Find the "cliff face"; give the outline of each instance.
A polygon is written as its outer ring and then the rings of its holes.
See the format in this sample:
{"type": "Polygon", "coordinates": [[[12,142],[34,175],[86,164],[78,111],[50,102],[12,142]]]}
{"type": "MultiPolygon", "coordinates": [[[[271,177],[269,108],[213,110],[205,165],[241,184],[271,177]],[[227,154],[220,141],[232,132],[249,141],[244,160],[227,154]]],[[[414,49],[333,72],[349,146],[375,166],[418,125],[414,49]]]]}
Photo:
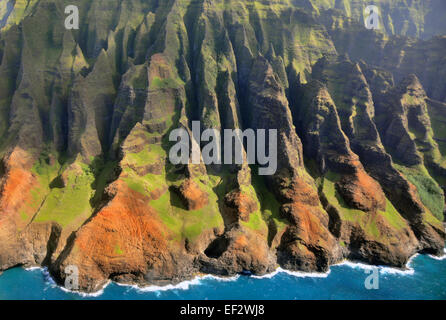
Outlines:
{"type": "Polygon", "coordinates": [[[363,21],[365,19],[364,14],[364,9],[370,5],[374,5],[378,7],[379,13],[379,24],[381,31],[389,35],[400,35],[427,39],[433,36],[442,35],[446,25],[442,16],[446,9],[446,4],[440,0],[409,1],[401,0],[377,0],[373,1],[361,0],[309,0],[303,1],[295,0],[293,3],[298,6],[307,7],[311,7],[317,10],[331,10],[336,11],[345,16],[357,20],[363,21]]]}
{"type": "MultiPolygon", "coordinates": [[[[165,284],[190,278],[200,272],[227,276],[246,271],[261,275],[271,272],[279,266],[290,270],[323,271],[344,258],[402,267],[415,252],[443,253],[445,235],[443,223],[446,182],[446,119],[444,37],[421,40],[390,36],[365,29],[357,20],[362,2],[334,1],[237,1],[175,0],[79,1],[80,30],[66,30],[64,8],[70,1],[41,0],[1,2],[0,8],[0,271],[17,266],[47,266],[57,282],[64,283],[66,266],[78,266],[81,291],[96,291],[110,279],[124,283],[165,284]],[[257,165],[171,165],[169,133],[179,127],[191,132],[195,120],[201,121],[201,129],[277,129],[277,171],[271,176],[259,176],[257,165]]],[[[407,33],[395,21],[405,10],[402,2],[382,2],[396,26],[395,33],[427,37],[436,20],[426,18],[442,5],[430,0],[420,9],[415,2],[406,10],[419,12],[425,20],[409,19],[407,33]]]]}

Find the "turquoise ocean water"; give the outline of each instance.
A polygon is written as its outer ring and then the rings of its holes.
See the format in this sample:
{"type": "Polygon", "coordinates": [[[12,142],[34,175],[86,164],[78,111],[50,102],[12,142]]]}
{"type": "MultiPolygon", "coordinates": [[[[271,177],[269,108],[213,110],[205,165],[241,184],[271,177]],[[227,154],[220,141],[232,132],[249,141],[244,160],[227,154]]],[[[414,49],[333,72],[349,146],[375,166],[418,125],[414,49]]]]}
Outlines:
{"type": "Polygon", "coordinates": [[[173,300],[190,299],[194,300],[209,299],[284,299],[288,300],[297,299],[436,299],[446,299],[446,257],[436,258],[425,255],[416,255],[408,265],[408,270],[404,271],[383,267],[379,267],[379,290],[367,290],[364,284],[366,279],[369,275],[366,270],[370,270],[370,266],[360,264],[346,263],[333,266],[327,274],[315,274],[291,273],[280,270],[273,274],[260,278],[255,277],[239,276],[233,278],[221,279],[209,276],[182,283],[176,286],[139,288],[111,283],[102,291],[94,295],[83,295],[75,293],[67,292],[56,286],[45,270],[35,268],[26,270],[21,268],[15,268],[7,271],[0,275],[0,299],[35,299],[39,300],[80,299],[164,299],[173,300]]]}

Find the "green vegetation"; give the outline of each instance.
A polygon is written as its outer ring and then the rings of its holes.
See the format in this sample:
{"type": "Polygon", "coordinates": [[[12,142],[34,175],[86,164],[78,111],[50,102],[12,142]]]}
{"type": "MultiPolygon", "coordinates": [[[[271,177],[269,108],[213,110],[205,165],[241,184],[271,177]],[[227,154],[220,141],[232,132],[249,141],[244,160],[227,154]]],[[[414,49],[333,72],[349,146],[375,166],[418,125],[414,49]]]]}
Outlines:
{"type": "Polygon", "coordinates": [[[165,151],[161,145],[153,144],[149,146],[145,146],[143,150],[138,153],[128,153],[127,158],[128,162],[137,166],[142,166],[146,164],[153,163],[162,159],[165,159],[167,155],[165,151]]]}
{"type": "Polygon", "coordinates": [[[265,221],[268,221],[270,217],[266,216],[267,215],[261,207],[261,204],[258,198],[254,188],[251,184],[250,186],[242,186],[241,191],[251,199],[257,203],[257,207],[258,209],[254,212],[250,213],[249,220],[248,222],[241,221],[241,224],[255,231],[259,231],[264,234],[267,234],[268,227],[265,221]]]}
{"type": "Polygon", "coordinates": [[[38,0],[15,0],[13,1],[9,0],[5,0],[0,2],[0,21],[4,19],[6,15],[7,11],[7,7],[8,3],[14,4],[14,9],[11,13],[7,20],[5,20],[6,24],[4,27],[4,30],[8,29],[12,25],[20,23],[25,16],[32,12],[33,8],[37,4],[38,0]]]}
{"type": "Polygon", "coordinates": [[[128,175],[122,179],[124,180],[131,189],[144,195],[148,195],[150,191],[157,190],[155,189],[160,188],[167,187],[167,183],[166,174],[164,173],[160,175],[152,174],[148,174],[142,177],[138,175],[132,170],[129,168],[124,168],[124,172],[128,175]]]}
{"type": "Polygon", "coordinates": [[[425,215],[425,221],[431,225],[435,226],[436,227],[441,230],[444,228],[443,222],[432,215],[432,213],[428,211],[425,215]]]}
{"type": "Polygon", "coordinates": [[[143,90],[147,89],[148,83],[147,69],[145,64],[142,65],[134,66],[129,75],[131,79],[129,81],[132,85],[134,89],[138,89],[143,90]]]}
{"type": "Polygon", "coordinates": [[[414,105],[423,104],[424,102],[424,100],[416,98],[411,94],[407,93],[405,94],[404,94],[402,98],[402,102],[403,104],[414,105]]]}
{"type": "Polygon", "coordinates": [[[349,222],[356,223],[369,235],[375,238],[379,238],[381,235],[377,223],[378,215],[385,219],[389,224],[392,227],[396,230],[401,230],[408,227],[407,223],[398,212],[389,200],[387,200],[386,209],[385,211],[380,211],[375,214],[366,213],[360,210],[349,208],[341,196],[336,189],[335,184],[341,177],[337,174],[329,171],[324,178],[322,191],[331,205],[335,207],[341,215],[341,219],[349,222]]]}
{"type": "Polygon", "coordinates": [[[435,217],[441,221],[443,221],[444,197],[442,189],[438,185],[436,181],[431,177],[424,166],[406,167],[395,163],[396,168],[403,173],[412,184],[416,187],[421,199],[423,203],[432,213],[435,217]]]}
{"type": "Polygon", "coordinates": [[[37,177],[38,185],[30,190],[31,197],[28,199],[24,199],[23,206],[19,213],[20,217],[24,223],[28,223],[31,221],[35,214],[39,209],[42,204],[45,200],[45,198],[50,191],[50,185],[53,180],[57,177],[60,167],[58,163],[52,164],[51,160],[53,156],[50,152],[43,152],[32,168],[31,172],[37,177]]]}
{"type": "MultiPolygon", "coordinates": [[[[194,180],[200,188],[208,194],[209,198],[209,204],[202,209],[189,211],[185,208],[178,195],[170,187],[178,184],[183,179],[177,180],[177,175],[170,172],[171,168],[170,164],[166,164],[161,174],[157,174],[149,173],[143,176],[138,175],[134,170],[127,166],[123,167],[124,175],[123,179],[131,189],[149,197],[153,191],[163,192],[159,198],[151,200],[149,205],[155,209],[166,227],[172,232],[172,240],[179,241],[185,238],[192,242],[205,230],[223,226],[223,220],[219,211],[218,201],[218,197],[213,189],[219,182],[217,179],[203,178],[205,182],[198,178],[194,180]]],[[[164,134],[162,144],[152,144],[145,146],[143,150],[137,153],[126,153],[123,163],[127,163],[132,166],[141,167],[156,164],[164,160],[167,156],[166,150],[168,147],[166,139],[164,134]]]]}
{"type": "Polygon", "coordinates": [[[279,211],[281,204],[277,200],[273,193],[268,189],[266,185],[263,177],[254,174],[252,177],[252,186],[256,193],[256,197],[258,200],[260,205],[259,207],[264,221],[268,222],[272,220],[276,227],[278,231],[282,230],[289,224],[287,220],[282,218],[279,211]]]}
{"type": "Polygon", "coordinates": [[[110,162],[104,163],[101,158],[95,158],[90,165],[68,159],[55,153],[45,151],[41,155],[32,168],[32,172],[37,178],[38,182],[38,186],[30,190],[31,196],[24,211],[21,211],[20,216],[25,221],[30,221],[31,217],[27,212],[33,212],[33,221],[38,222],[54,221],[63,227],[67,227],[73,230],[83,224],[90,216],[94,210],[94,206],[99,202],[106,186],[113,176],[113,172],[116,167],[116,162],[110,162]]]}
{"type": "Polygon", "coordinates": [[[116,244],[114,248],[114,253],[117,255],[123,255],[124,252],[122,250],[119,245],[120,244],[116,244]]]}
{"type": "Polygon", "coordinates": [[[174,240],[180,240],[184,238],[194,241],[203,231],[223,226],[223,220],[218,209],[218,199],[216,194],[207,186],[200,182],[199,187],[208,192],[209,198],[209,204],[205,207],[201,209],[188,211],[185,208],[177,194],[173,191],[167,190],[159,199],[151,201],[150,204],[158,213],[164,224],[171,230],[174,235],[174,240]]]}
{"type": "Polygon", "coordinates": [[[343,199],[336,190],[335,184],[341,177],[337,174],[333,172],[328,172],[323,180],[323,192],[327,198],[330,204],[336,207],[342,216],[343,219],[352,222],[359,222],[365,214],[363,211],[358,210],[349,208],[343,199]]]}
{"type": "Polygon", "coordinates": [[[35,218],[35,222],[54,221],[64,227],[68,226],[77,221],[78,225],[82,224],[91,214],[93,210],[90,200],[94,194],[92,185],[95,180],[93,173],[89,167],[83,164],[79,164],[66,170],[64,174],[66,178],[65,186],[61,188],[55,187],[51,189],[35,218]]]}
{"type": "Polygon", "coordinates": [[[442,104],[428,103],[428,109],[432,125],[433,132],[439,146],[439,149],[443,158],[442,162],[446,167],[446,107],[442,104]]]}
{"type": "Polygon", "coordinates": [[[174,79],[172,78],[162,79],[158,77],[154,77],[150,83],[150,90],[154,90],[172,88],[177,88],[183,86],[184,84],[180,78],[174,79]]]}
{"type": "Polygon", "coordinates": [[[399,213],[390,201],[387,199],[386,205],[386,209],[385,211],[381,211],[379,212],[391,225],[393,227],[397,230],[401,230],[409,227],[407,222],[404,219],[399,213]]]}
{"type": "MultiPolygon", "coordinates": [[[[94,206],[100,201],[105,189],[109,182],[115,178],[114,175],[115,170],[118,164],[116,161],[107,161],[104,165],[103,159],[99,159],[99,164],[96,164],[96,166],[90,166],[95,177],[96,177],[93,184],[93,188],[95,192],[94,198],[92,200],[94,206]]],[[[95,164],[95,162],[92,163],[95,164]]]]}

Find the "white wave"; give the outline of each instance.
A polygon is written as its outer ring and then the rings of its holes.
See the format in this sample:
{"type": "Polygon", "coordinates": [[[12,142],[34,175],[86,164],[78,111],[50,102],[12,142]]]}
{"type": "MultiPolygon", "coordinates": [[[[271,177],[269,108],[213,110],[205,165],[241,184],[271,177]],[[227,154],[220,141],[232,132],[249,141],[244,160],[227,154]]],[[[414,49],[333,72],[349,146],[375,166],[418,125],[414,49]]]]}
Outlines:
{"type": "Polygon", "coordinates": [[[332,266],[330,267],[342,266],[346,266],[352,268],[366,270],[373,270],[374,268],[378,268],[379,272],[382,274],[392,274],[409,275],[413,275],[415,271],[414,269],[410,267],[410,264],[413,258],[417,256],[419,254],[417,254],[410,258],[406,266],[404,269],[385,266],[376,266],[363,263],[359,262],[349,261],[344,261],[338,264],[332,266]]]}
{"type": "Polygon", "coordinates": [[[416,272],[415,271],[414,269],[409,267],[405,269],[401,269],[388,267],[384,267],[380,266],[382,267],[378,267],[381,274],[391,274],[408,275],[412,275],[416,272]]]}
{"type": "Polygon", "coordinates": [[[135,285],[128,284],[116,283],[117,285],[125,287],[129,287],[136,290],[136,291],[143,292],[157,292],[173,290],[187,290],[192,286],[201,284],[200,283],[200,278],[196,278],[191,280],[182,282],[175,285],[169,284],[170,285],[160,286],[152,285],[150,286],[142,287],[135,285]]]}
{"type": "Polygon", "coordinates": [[[317,278],[327,278],[331,271],[330,270],[324,273],[313,272],[293,271],[283,269],[279,267],[276,270],[271,273],[264,275],[261,276],[251,275],[250,278],[259,279],[270,279],[281,273],[284,273],[295,277],[302,278],[312,277],[317,278]]]}
{"type": "MultiPolygon", "coordinates": [[[[417,253],[411,257],[406,265],[406,268],[402,269],[385,266],[375,266],[359,262],[345,260],[337,264],[332,265],[328,272],[323,273],[294,271],[286,270],[279,267],[274,271],[268,274],[261,276],[252,275],[251,278],[256,279],[272,279],[280,273],[284,273],[295,277],[302,278],[312,277],[317,278],[327,278],[331,272],[331,268],[335,268],[339,266],[346,266],[350,268],[366,270],[371,270],[378,267],[380,274],[414,275],[415,271],[411,266],[413,259],[420,255],[417,253]]],[[[172,284],[161,286],[152,285],[143,287],[132,284],[115,283],[119,286],[128,287],[142,293],[147,292],[160,292],[172,290],[188,290],[193,286],[201,285],[203,280],[207,280],[210,279],[215,281],[228,282],[235,281],[240,278],[240,275],[229,277],[224,277],[212,275],[200,275],[193,279],[181,282],[177,284],[172,284]]],[[[32,271],[41,270],[51,287],[56,287],[64,292],[76,294],[83,297],[96,297],[101,296],[106,288],[113,281],[108,281],[99,291],[92,293],[87,293],[76,291],[72,291],[58,285],[51,276],[46,267],[31,267],[24,269],[27,271],[32,271]]],[[[445,254],[443,256],[439,257],[428,255],[431,258],[437,260],[446,260],[446,249],[444,249],[445,254]]]]}
{"type": "Polygon", "coordinates": [[[206,279],[208,279],[207,278],[218,281],[223,282],[230,282],[235,281],[240,278],[240,275],[236,275],[231,277],[220,277],[212,275],[206,275],[202,277],[206,279]]]}
{"type": "Polygon", "coordinates": [[[269,279],[274,277],[281,272],[283,271],[281,270],[283,269],[279,268],[277,269],[271,273],[260,276],[252,275],[249,277],[256,279],[269,279]]]}
{"type": "Polygon", "coordinates": [[[435,260],[437,260],[441,261],[446,259],[446,255],[440,256],[440,257],[429,255],[429,257],[435,260]]]}
{"type": "Polygon", "coordinates": [[[42,272],[46,280],[51,288],[56,288],[64,292],[78,295],[82,297],[97,297],[101,296],[106,288],[111,282],[112,281],[108,281],[99,291],[91,293],[70,290],[62,286],[58,285],[54,279],[53,279],[48,270],[45,266],[44,268],[33,268],[36,269],[40,269],[42,272]]]}
{"type": "Polygon", "coordinates": [[[345,266],[350,268],[357,269],[370,270],[374,268],[376,266],[366,264],[364,263],[357,262],[345,260],[341,262],[333,265],[329,268],[345,266]]]}
{"type": "Polygon", "coordinates": [[[311,272],[293,271],[283,269],[279,268],[280,272],[282,272],[295,277],[304,278],[310,277],[317,278],[327,278],[328,276],[331,272],[331,270],[328,271],[324,273],[311,272]]]}
{"type": "Polygon", "coordinates": [[[153,285],[142,287],[137,285],[118,283],[115,284],[125,287],[129,287],[136,290],[140,292],[160,292],[172,290],[188,290],[192,286],[201,285],[203,280],[210,279],[223,282],[228,282],[235,281],[241,276],[237,275],[232,277],[219,277],[211,275],[203,275],[195,277],[194,279],[184,281],[177,284],[171,284],[163,286],[159,286],[153,285]]]}
{"type": "Polygon", "coordinates": [[[445,260],[446,258],[446,248],[444,248],[444,254],[442,256],[438,257],[439,256],[427,255],[431,258],[437,260],[445,260]]]}
{"type": "Polygon", "coordinates": [[[42,271],[45,269],[41,267],[27,267],[29,268],[24,268],[26,272],[27,271],[32,271],[30,272],[34,271],[38,271],[36,270],[42,271]]]}
{"type": "Polygon", "coordinates": [[[112,281],[108,281],[99,291],[91,293],[87,293],[83,292],[70,290],[65,288],[65,287],[55,285],[59,288],[59,289],[67,293],[75,294],[80,296],[83,297],[97,297],[101,296],[104,292],[104,291],[111,282],[112,281]]]}

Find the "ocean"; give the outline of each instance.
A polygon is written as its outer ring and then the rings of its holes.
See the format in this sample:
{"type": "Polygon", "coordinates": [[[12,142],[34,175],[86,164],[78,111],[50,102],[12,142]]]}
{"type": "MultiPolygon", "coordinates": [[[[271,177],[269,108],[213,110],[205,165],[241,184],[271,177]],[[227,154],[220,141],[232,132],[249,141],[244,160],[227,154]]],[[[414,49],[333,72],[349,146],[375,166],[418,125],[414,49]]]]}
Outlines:
{"type": "Polygon", "coordinates": [[[385,267],[378,267],[378,289],[367,289],[365,283],[372,267],[364,264],[347,262],[331,267],[329,272],[325,274],[311,274],[285,271],[280,269],[274,273],[263,277],[247,276],[238,276],[231,278],[218,278],[210,276],[201,277],[175,286],[138,288],[133,286],[124,286],[111,282],[100,292],[90,295],[68,292],[58,287],[44,269],[36,268],[29,269],[15,268],[7,271],[0,275],[0,300],[18,299],[45,300],[68,300],[84,299],[117,300],[126,299],[139,300],[143,299],[150,300],[190,300],[215,299],[248,300],[275,299],[287,300],[346,299],[350,300],[367,299],[389,300],[394,299],[446,299],[446,256],[439,258],[423,255],[415,255],[408,264],[408,269],[404,271],[385,267]]]}

